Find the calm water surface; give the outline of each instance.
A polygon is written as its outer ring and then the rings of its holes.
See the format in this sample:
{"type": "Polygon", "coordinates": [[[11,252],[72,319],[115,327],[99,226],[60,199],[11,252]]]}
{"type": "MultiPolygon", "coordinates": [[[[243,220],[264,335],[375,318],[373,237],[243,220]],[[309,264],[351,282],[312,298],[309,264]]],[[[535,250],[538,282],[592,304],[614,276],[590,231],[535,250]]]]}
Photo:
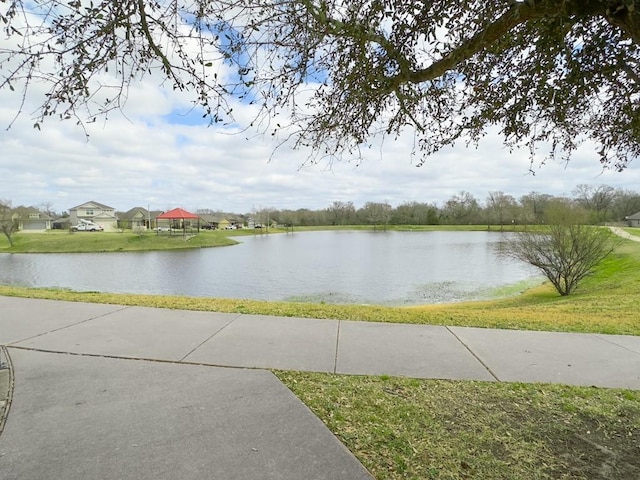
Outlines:
{"type": "Polygon", "coordinates": [[[329,231],[242,237],[238,246],[177,251],[77,254],[0,254],[0,284],[40,287],[62,287],[80,291],[97,291],[121,293],[140,293],[338,303],[404,305],[458,301],[495,296],[497,290],[504,292],[537,283],[541,279],[529,266],[497,257],[497,250],[504,236],[495,232],[385,232],[329,231]]]}

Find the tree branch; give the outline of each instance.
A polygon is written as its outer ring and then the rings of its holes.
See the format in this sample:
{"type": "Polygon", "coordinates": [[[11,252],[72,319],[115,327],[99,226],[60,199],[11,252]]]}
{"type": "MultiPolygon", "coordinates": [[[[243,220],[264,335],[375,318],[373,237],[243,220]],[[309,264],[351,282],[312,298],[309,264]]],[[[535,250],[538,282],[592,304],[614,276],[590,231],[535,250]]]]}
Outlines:
{"type": "Polygon", "coordinates": [[[161,61],[166,74],[172,77],[176,80],[171,63],[154,41],[148,25],[147,20],[144,3],[144,0],[137,0],[140,17],[141,27],[143,32],[149,44],[149,46],[161,61]]]}
{"type": "Polygon", "coordinates": [[[490,24],[483,30],[447,54],[440,60],[423,69],[412,72],[406,77],[399,76],[396,81],[400,83],[406,81],[413,83],[419,83],[435,79],[440,77],[463,61],[471,57],[485,48],[492,45],[518,25],[532,20],[562,16],[568,19],[577,15],[583,16],[596,14],[599,9],[604,14],[604,7],[595,1],[580,2],[580,0],[567,1],[549,0],[538,1],[530,0],[522,2],[516,2],[503,14],[490,24]]]}

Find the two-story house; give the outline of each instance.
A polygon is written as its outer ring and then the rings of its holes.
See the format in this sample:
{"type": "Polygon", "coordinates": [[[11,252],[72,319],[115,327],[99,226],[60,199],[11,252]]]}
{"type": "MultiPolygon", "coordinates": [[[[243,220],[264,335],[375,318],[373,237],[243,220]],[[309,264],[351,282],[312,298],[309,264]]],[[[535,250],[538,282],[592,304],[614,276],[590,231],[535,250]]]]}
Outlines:
{"type": "Polygon", "coordinates": [[[80,219],[91,221],[100,225],[104,228],[105,231],[116,230],[117,228],[117,216],[114,208],[94,201],[90,201],[69,209],[69,212],[71,225],[76,225],[80,219]]]}

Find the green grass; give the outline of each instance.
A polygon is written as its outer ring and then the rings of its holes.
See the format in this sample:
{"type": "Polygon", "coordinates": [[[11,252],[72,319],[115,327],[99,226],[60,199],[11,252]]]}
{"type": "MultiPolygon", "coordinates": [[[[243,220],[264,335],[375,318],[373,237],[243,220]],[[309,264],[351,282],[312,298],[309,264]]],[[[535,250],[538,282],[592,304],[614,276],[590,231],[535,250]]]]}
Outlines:
{"type": "Polygon", "coordinates": [[[194,236],[184,236],[180,234],[169,235],[165,233],[159,234],[152,232],[138,234],[128,231],[120,233],[102,232],[85,232],[51,231],[44,233],[27,233],[21,232],[13,235],[14,244],[12,248],[3,236],[0,240],[0,252],[15,253],[76,253],[99,252],[138,251],[195,248],[225,246],[237,244],[230,236],[241,236],[255,233],[251,231],[203,231],[194,236]]]}
{"type": "MultiPolygon", "coordinates": [[[[282,381],[313,410],[378,479],[581,479],[624,480],[640,477],[640,391],[536,384],[531,385],[464,381],[420,380],[389,377],[346,376],[295,372],[275,372],[282,381]]],[[[547,284],[528,289],[520,295],[489,301],[401,308],[351,305],[335,305],[142,295],[130,295],[0,286],[0,295],[170,308],[304,317],[544,330],[611,333],[640,335],[638,304],[640,288],[640,242],[625,241],[572,296],[562,298],[547,284]]],[[[127,234],[99,234],[124,237],[131,246],[149,242],[159,248],[171,248],[188,243],[181,239],[127,239],[127,234]]],[[[201,236],[202,246],[212,246],[229,241],[225,232],[208,232],[201,236]]],[[[89,233],[59,234],[63,241],[83,235],[75,247],[79,252],[94,240],[89,233]]],[[[15,251],[30,251],[28,238],[38,235],[21,235],[15,251]]],[[[103,249],[123,249],[123,240],[100,244],[103,249]]],[[[501,293],[512,295],[525,286],[516,286],[501,293]]]]}
{"type": "MultiPolygon", "coordinates": [[[[399,231],[488,231],[501,231],[500,225],[492,225],[488,228],[486,224],[478,225],[389,225],[385,226],[361,225],[314,226],[295,226],[294,231],[313,231],[336,230],[367,230],[365,231],[378,230],[399,231]]],[[[523,230],[528,227],[521,225],[504,225],[502,228],[503,231],[516,231],[523,230]]]]}
{"type": "Polygon", "coordinates": [[[313,373],[275,372],[278,376],[342,441],[377,479],[580,479],[625,480],[640,477],[640,392],[623,390],[536,384],[503,384],[484,382],[405,379],[390,377],[343,376],[313,373]]]}
{"type": "Polygon", "coordinates": [[[624,228],[623,230],[632,235],[636,236],[640,236],[640,228],[635,228],[629,227],[631,228],[624,228]]]}

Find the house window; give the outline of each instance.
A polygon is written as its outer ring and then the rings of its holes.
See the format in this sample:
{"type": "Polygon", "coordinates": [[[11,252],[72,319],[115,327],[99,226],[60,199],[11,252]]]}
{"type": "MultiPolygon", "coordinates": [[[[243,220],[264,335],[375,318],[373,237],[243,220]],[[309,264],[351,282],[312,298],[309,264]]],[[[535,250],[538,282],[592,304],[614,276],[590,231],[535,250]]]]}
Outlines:
{"type": "Polygon", "coordinates": [[[37,219],[39,218],[39,214],[37,213],[30,213],[29,216],[30,219],[37,219]]]}
{"type": "Polygon", "coordinates": [[[88,216],[93,216],[94,214],[94,210],[92,209],[87,209],[85,213],[88,216]]]}

